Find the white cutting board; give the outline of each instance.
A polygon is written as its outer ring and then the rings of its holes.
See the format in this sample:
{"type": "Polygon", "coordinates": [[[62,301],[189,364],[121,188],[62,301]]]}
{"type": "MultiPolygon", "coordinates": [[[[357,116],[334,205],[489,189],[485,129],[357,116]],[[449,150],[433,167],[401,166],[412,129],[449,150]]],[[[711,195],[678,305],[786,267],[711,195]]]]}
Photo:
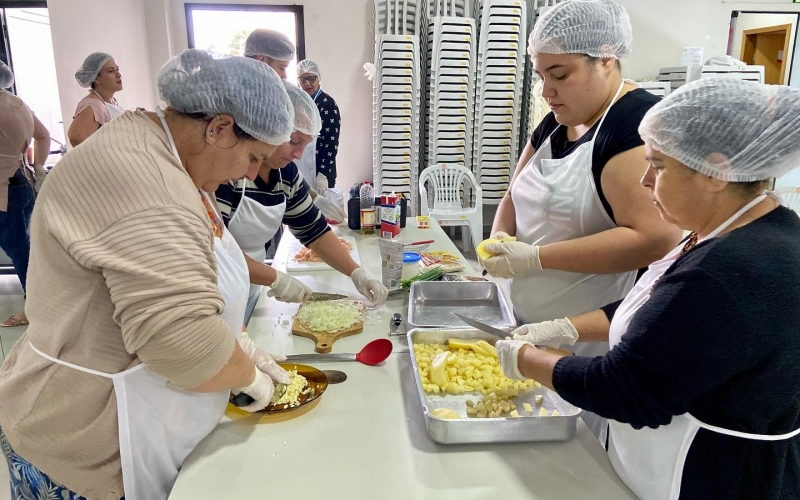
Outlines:
{"type": "MultiPolygon", "coordinates": [[[[334,269],[325,262],[296,262],[295,256],[303,246],[298,240],[294,239],[290,244],[287,258],[286,267],[287,272],[325,271],[334,269]]],[[[340,238],[349,243],[352,247],[350,254],[351,258],[360,266],[361,264],[355,239],[352,237],[345,236],[340,238]]]]}

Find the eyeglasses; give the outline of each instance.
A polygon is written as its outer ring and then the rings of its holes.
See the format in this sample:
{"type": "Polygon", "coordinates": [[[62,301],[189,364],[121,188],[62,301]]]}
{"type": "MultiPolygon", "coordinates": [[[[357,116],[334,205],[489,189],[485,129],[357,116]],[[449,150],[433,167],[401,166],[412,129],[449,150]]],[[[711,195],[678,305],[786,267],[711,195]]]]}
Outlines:
{"type": "Polygon", "coordinates": [[[308,77],[298,77],[298,83],[301,84],[305,83],[312,84],[316,83],[318,78],[317,76],[310,76],[308,77]]]}

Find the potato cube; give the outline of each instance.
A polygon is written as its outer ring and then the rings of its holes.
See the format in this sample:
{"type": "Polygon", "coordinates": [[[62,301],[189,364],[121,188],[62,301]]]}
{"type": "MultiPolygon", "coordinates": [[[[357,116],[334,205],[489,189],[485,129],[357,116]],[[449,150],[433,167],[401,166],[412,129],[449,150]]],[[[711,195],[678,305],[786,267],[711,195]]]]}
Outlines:
{"type": "Polygon", "coordinates": [[[528,403],[523,403],[523,406],[524,410],[530,413],[534,412],[533,411],[533,407],[528,403]]]}
{"type": "Polygon", "coordinates": [[[481,402],[478,403],[477,406],[476,406],[479,411],[485,411],[486,409],[485,403],[481,401],[481,402]]]}
{"type": "Polygon", "coordinates": [[[510,412],[510,416],[513,418],[520,418],[520,414],[515,410],[514,410],[510,412]]]}
{"type": "Polygon", "coordinates": [[[542,407],[539,412],[539,416],[542,417],[550,416],[547,410],[543,407],[542,407]]]}
{"type": "Polygon", "coordinates": [[[487,413],[485,410],[477,412],[477,417],[480,418],[485,418],[487,417],[487,413]]]}
{"type": "Polygon", "coordinates": [[[469,407],[467,409],[467,415],[470,416],[474,417],[477,416],[478,412],[477,408],[469,407]]]}
{"type": "Polygon", "coordinates": [[[467,400],[466,402],[466,406],[470,408],[474,407],[475,405],[474,401],[471,400],[467,400]]]}
{"type": "Polygon", "coordinates": [[[534,396],[535,404],[537,405],[541,405],[543,401],[543,395],[536,395],[534,396]]]}
{"type": "Polygon", "coordinates": [[[554,410],[551,416],[555,417],[560,416],[560,412],[559,414],[558,410],[554,410]]]}

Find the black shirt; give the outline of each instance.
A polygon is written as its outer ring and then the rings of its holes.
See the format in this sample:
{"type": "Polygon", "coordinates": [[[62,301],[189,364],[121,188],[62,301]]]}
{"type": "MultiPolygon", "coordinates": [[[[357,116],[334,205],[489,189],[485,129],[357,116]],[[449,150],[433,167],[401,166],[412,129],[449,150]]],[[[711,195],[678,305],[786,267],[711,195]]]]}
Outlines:
{"type": "MultiPolygon", "coordinates": [[[[631,424],[635,428],[669,425],[673,416],[688,413],[707,424],[741,432],[765,435],[787,434],[800,427],[800,273],[800,219],[797,214],[782,206],[762,217],[721,237],[705,241],[678,259],[655,285],[650,298],[635,314],[621,343],[603,358],[565,357],[557,362],[553,377],[554,388],[569,402],[604,417],[631,424]]],[[[681,499],[800,499],[800,437],[774,442],[743,439],[700,429],[687,454],[681,490],[681,499]]]]}
{"type": "MultiPolygon", "coordinates": [[[[319,111],[321,117],[322,127],[319,135],[317,139],[316,152],[317,174],[322,173],[328,178],[328,187],[335,187],[337,172],[336,159],[338,152],[339,139],[340,135],[341,118],[338,107],[334,99],[320,89],[319,93],[314,99],[319,111]]],[[[307,181],[312,184],[314,183],[314,178],[307,181]]]]}
{"type": "MultiPolygon", "coordinates": [[[[614,220],[614,214],[602,190],[600,179],[604,167],[614,156],[644,144],[638,132],[638,128],[642,119],[649,109],[659,102],[660,98],[643,89],[635,89],[622,96],[610,109],[597,138],[592,157],[592,170],[595,184],[601,201],[609,216],[614,220]]],[[[536,128],[531,137],[531,146],[537,151],[551,135],[551,145],[554,159],[560,159],[569,155],[579,146],[591,140],[596,132],[599,121],[582,137],[574,142],[567,141],[567,127],[559,125],[554,115],[551,111],[536,128]]]]}

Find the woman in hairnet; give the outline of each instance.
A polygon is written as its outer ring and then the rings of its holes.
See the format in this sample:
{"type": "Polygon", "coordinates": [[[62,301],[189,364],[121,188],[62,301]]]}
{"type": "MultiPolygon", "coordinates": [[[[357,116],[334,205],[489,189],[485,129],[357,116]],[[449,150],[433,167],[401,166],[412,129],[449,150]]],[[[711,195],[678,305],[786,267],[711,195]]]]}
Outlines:
{"type": "Polygon", "coordinates": [[[68,137],[72,146],[76,147],[83,142],[103,125],[122,114],[125,110],[118,103],[114,95],[123,89],[119,67],[111,55],[100,52],[96,52],[89,55],[75,74],[76,80],[81,87],[90,89],[89,94],[78,103],[73,119],[68,131],[68,137]]]}
{"type": "Polygon", "coordinates": [[[609,455],[614,468],[631,489],[644,500],[693,499],[797,499],[800,488],[800,332],[796,317],[800,307],[800,218],[765,190],[771,178],[783,175],[800,164],[800,90],[782,86],[769,86],[723,78],[708,78],[683,86],[649,111],[640,126],[649,165],[641,182],[664,220],[692,232],[689,237],[666,256],[652,264],[625,299],[600,310],[565,320],[530,325],[528,335],[498,343],[501,366],[510,378],[533,378],[555,390],[569,402],[610,419],[609,455]],[[533,344],[572,343],[579,341],[608,340],[614,348],[604,357],[561,357],[533,348],[533,344]]]}
{"type": "Polygon", "coordinates": [[[280,79],[266,65],[241,57],[214,59],[205,51],[188,50],[166,62],[157,80],[161,97],[170,107],[157,113],[128,111],[97,132],[97,138],[68,153],[50,176],[34,208],[28,304],[30,326],[0,368],[0,443],[11,468],[13,498],[31,500],[47,497],[143,500],[166,500],[185,456],[220,422],[231,390],[253,397],[251,411],[267,407],[273,392],[273,379],[286,384],[289,378],[270,355],[256,348],[241,332],[249,282],[245,258],[206,195],[231,178],[255,177],[261,163],[289,138],[293,127],[293,109],[280,79]]]}
{"type": "MultiPolygon", "coordinates": [[[[333,98],[321,90],[321,73],[318,65],[314,60],[306,59],[298,63],[298,82],[301,88],[312,97],[318,108],[322,121],[322,129],[316,143],[314,151],[315,167],[313,179],[317,190],[324,193],[325,189],[335,187],[337,172],[336,159],[338,151],[341,123],[341,117],[338,106],[333,98]]],[[[311,165],[308,168],[310,176],[311,165]]],[[[305,170],[301,169],[305,174],[305,170]]]]}
{"type": "MultiPolygon", "coordinates": [[[[5,90],[13,85],[14,76],[10,68],[0,60],[0,247],[10,258],[25,294],[30,251],[30,225],[35,196],[34,191],[40,189],[45,178],[44,164],[49,154],[50,142],[49,132],[20,98],[5,90]],[[36,181],[32,181],[25,153],[32,137],[34,141],[34,151],[33,166],[36,181]]],[[[21,310],[0,323],[0,327],[14,327],[27,325],[28,321],[25,312],[21,310]]]]}
{"type": "MultiPolygon", "coordinates": [[[[637,130],[643,116],[659,99],[622,78],[619,60],[631,53],[632,27],[625,8],[609,0],[574,0],[551,7],[536,24],[528,44],[534,69],[543,82],[542,96],[549,102],[551,111],[534,131],[521,156],[509,188],[499,206],[492,229],[492,239],[516,236],[516,241],[486,246],[495,255],[482,263],[491,276],[510,278],[510,294],[516,315],[523,324],[579,315],[624,297],[633,286],[637,271],[664,255],[680,240],[680,231],[662,220],[638,181],[646,167],[642,141],[637,130]]],[[[583,418],[601,442],[605,443],[606,423],[588,412],[583,418]]],[[[584,355],[602,355],[608,351],[607,341],[581,345],[575,352],[584,355]]]]}
{"type": "Polygon", "coordinates": [[[285,35],[279,31],[267,29],[255,29],[247,38],[245,44],[244,56],[258,60],[265,63],[275,70],[282,79],[287,79],[287,69],[292,61],[294,60],[296,51],[294,43],[285,35]]]}
{"type": "Polygon", "coordinates": [[[225,224],[245,253],[250,275],[251,284],[245,323],[249,320],[264,285],[270,287],[269,295],[283,302],[300,302],[310,299],[312,290],[301,281],[264,264],[267,254],[265,247],[284,223],[303,245],[311,249],[333,268],[351,277],[356,289],[376,306],[383,305],[389,293],[379,279],[372,278],[355,262],[330,228],[317,204],[320,200],[338,209],[331,201],[319,196],[312,201],[309,188],[293,161],[301,157],[304,148],[319,132],[321,125],[316,107],[308,95],[297,86],[284,81],[287,92],[293,104],[295,113],[294,130],[289,141],[281,145],[261,167],[255,179],[224,183],[215,193],[225,224]]]}

